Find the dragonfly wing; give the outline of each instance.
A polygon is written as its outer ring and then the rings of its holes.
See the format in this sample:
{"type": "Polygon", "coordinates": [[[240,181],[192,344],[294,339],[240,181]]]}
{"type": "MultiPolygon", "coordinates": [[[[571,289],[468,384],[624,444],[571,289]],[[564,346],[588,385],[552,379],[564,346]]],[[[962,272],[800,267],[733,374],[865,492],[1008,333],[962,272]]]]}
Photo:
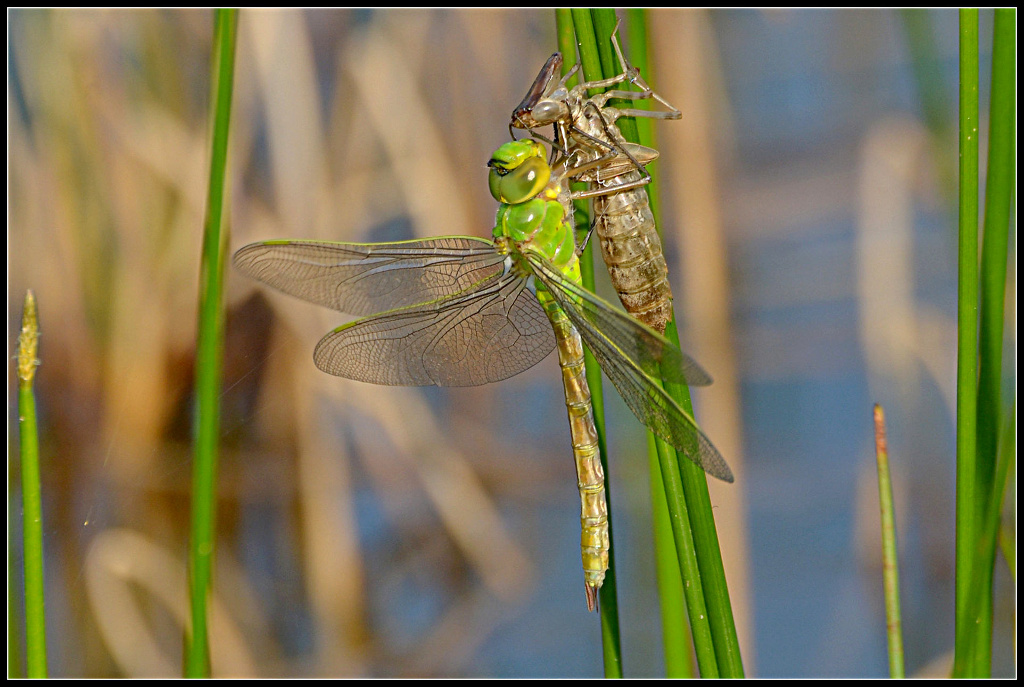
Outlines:
{"type": "Polygon", "coordinates": [[[635,355],[635,342],[647,336],[647,327],[623,314],[619,319],[598,312],[598,306],[617,313],[609,304],[563,278],[547,261],[531,256],[536,273],[572,322],[606,374],[636,417],[660,437],[671,444],[708,473],[727,482],[732,482],[734,478],[725,460],[695,422],[644,368],[635,355]]]}
{"type": "Polygon", "coordinates": [[[432,302],[394,310],[343,325],[324,337],[315,348],[314,361],[320,369],[331,374],[369,383],[397,386],[433,385],[446,387],[479,385],[508,378],[533,366],[549,354],[556,344],[552,328],[535,294],[525,288],[525,280],[512,274],[507,274],[485,287],[432,302]]]}
{"type": "Polygon", "coordinates": [[[290,295],[346,313],[362,316],[432,301],[463,292],[497,277],[503,273],[503,259],[491,241],[470,237],[441,237],[431,239],[372,244],[280,240],[250,244],[237,251],[233,259],[235,267],[245,274],[290,295]]]}
{"type": "Polygon", "coordinates": [[[621,356],[628,358],[649,375],[693,386],[706,386],[712,384],[712,378],[698,363],[662,335],[594,294],[564,278],[555,267],[532,252],[530,258],[536,268],[542,268],[540,277],[551,291],[561,290],[575,305],[575,309],[586,319],[589,326],[599,331],[610,340],[621,356]]]}

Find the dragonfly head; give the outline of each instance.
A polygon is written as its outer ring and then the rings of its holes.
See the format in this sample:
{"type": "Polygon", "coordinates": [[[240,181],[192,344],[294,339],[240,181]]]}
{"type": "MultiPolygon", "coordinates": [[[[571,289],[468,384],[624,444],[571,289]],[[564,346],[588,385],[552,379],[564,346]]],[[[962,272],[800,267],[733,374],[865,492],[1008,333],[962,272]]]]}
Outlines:
{"type": "Polygon", "coordinates": [[[500,202],[508,204],[519,204],[537,196],[547,185],[551,177],[551,170],[547,163],[545,150],[540,143],[532,139],[524,139],[506,143],[497,149],[488,163],[490,170],[488,178],[489,188],[493,197],[500,202]]]}

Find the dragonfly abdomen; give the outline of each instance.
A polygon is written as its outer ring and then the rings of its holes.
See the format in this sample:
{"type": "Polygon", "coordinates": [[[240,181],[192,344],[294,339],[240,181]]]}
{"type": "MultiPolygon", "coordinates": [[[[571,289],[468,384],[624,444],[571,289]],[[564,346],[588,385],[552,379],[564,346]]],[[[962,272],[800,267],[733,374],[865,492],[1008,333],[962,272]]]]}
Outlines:
{"type": "Polygon", "coordinates": [[[562,377],[581,502],[581,553],[588,608],[594,611],[597,601],[597,591],[602,585],[608,568],[610,544],[605,482],[591,402],[591,395],[585,375],[583,347],[581,337],[566,315],[540,287],[538,295],[554,329],[562,377]]]}
{"type": "MultiPolygon", "coordinates": [[[[667,266],[646,192],[641,187],[594,197],[595,228],[600,240],[601,249],[613,285],[627,311],[632,315],[662,334],[673,314],[671,301],[672,297],[667,266]]],[[[627,184],[640,178],[639,172],[631,172],[596,183],[600,186],[611,186],[627,184]]]]}

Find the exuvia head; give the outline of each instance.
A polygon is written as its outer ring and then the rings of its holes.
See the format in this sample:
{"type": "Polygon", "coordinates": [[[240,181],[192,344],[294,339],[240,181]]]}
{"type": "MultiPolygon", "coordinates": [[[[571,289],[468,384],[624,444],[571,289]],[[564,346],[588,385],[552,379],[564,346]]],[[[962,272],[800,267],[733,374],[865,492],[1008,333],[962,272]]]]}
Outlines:
{"type": "Polygon", "coordinates": [[[559,73],[563,60],[561,53],[556,52],[550,57],[542,68],[525,97],[513,112],[510,124],[515,127],[526,129],[538,128],[555,122],[567,113],[568,90],[565,84],[568,77],[575,72],[576,67],[565,77],[559,79],[559,73]]]}

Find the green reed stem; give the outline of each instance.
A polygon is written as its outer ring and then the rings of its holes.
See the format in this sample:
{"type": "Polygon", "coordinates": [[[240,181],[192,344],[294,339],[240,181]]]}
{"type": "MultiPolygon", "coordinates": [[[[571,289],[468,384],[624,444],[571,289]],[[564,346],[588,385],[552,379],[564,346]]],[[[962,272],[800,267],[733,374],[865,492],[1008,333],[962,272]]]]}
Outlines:
{"type": "Polygon", "coordinates": [[[994,502],[1001,502],[1002,491],[997,489],[996,457],[1001,421],[1002,402],[1001,398],[1004,312],[1008,249],[1008,236],[1015,184],[1015,113],[1016,91],[1015,8],[995,9],[994,18],[988,166],[986,177],[985,213],[981,256],[979,334],[977,357],[978,373],[976,432],[975,500],[973,506],[974,533],[977,538],[968,586],[967,641],[972,676],[987,677],[991,673],[992,601],[992,579],[995,556],[994,540],[987,541],[990,514],[994,502]]]}
{"type": "MultiPolygon", "coordinates": [[[[609,567],[599,593],[604,672],[606,678],[622,677],[621,631],[618,611],[614,537],[610,480],[606,479],[609,474],[603,398],[603,384],[600,367],[590,351],[585,346],[585,372],[590,390],[602,464],[606,478],[605,483],[608,513],[609,539],[612,545],[609,557],[609,567]]],[[[573,17],[568,9],[556,9],[556,26],[560,51],[563,55],[563,75],[576,64],[576,44],[573,17]]],[[[595,288],[594,279],[593,251],[590,244],[580,260],[581,275],[584,287],[592,292],[595,288]]],[[[589,211],[587,201],[574,201],[576,229],[589,230],[589,211]]],[[[575,76],[570,87],[577,81],[575,76]]]]}
{"type": "Polygon", "coordinates": [[[25,298],[22,328],[19,338],[18,359],[19,392],[18,396],[22,485],[24,578],[26,645],[26,669],[28,678],[47,678],[47,658],[44,592],[44,554],[42,540],[42,512],[38,433],[33,383],[39,361],[37,357],[39,332],[36,305],[32,292],[28,291],[25,298]]]}
{"type": "Polygon", "coordinates": [[[956,627],[954,675],[975,676],[976,667],[970,663],[972,649],[967,642],[967,599],[978,528],[976,513],[978,500],[976,442],[978,345],[977,341],[978,287],[978,63],[978,9],[960,9],[960,70],[959,137],[960,159],[958,306],[957,442],[956,545],[956,627]]]}
{"type": "MultiPolygon", "coordinates": [[[[680,461],[674,451],[659,450],[659,466],[665,486],[676,552],[683,577],[687,582],[687,611],[690,619],[701,675],[719,675],[742,676],[737,637],[733,620],[704,472],[689,461],[680,461]],[[692,593],[703,588],[703,600],[691,599],[692,593]],[[695,555],[697,567],[687,565],[695,555]],[[710,623],[710,634],[703,629],[706,623],[710,623]],[[683,483],[676,489],[681,474],[683,483]],[[708,612],[702,612],[706,603],[708,612]]],[[[606,54],[614,56],[609,39],[617,20],[613,10],[602,9],[588,10],[572,10],[585,80],[596,80],[616,73],[617,65],[613,62],[612,71],[607,73],[601,68],[600,45],[607,45],[606,54]],[[592,25],[597,31],[597,36],[591,40],[592,25]]],[[[684,385],[667,385],[666,389],[686,409],[690,408],[688,391],[684,385]]],[[[631,127],[623,120],[619,120],[620,131],[627,132],[631,127]]]]}
{"type": "MultiPolygon", "coordinates": [[[[689,518],[711,626],[719,672],[722,677],[737,678],[744,676],[742,660],[714,518],[705,472],[696,464],[677,453],[677,465],[682,478],[683,493],[689,506],[689,518]]],[[[666,390],[688,412],[692,413],[688,388],[683,384],[665,383],[666,390]]],[[[674,321],[667,326],[666,335],[675,345],[680,345],[674,321]]]]}
{"type": "Polygon", "coordinates": [[[670,522],[680,575],[683,581],[683,593],[700,676],[706,678],[720,677],[713,632],[709,616],[691,520],[691,514],[680,472],[678,457],[674,448],[656,436],[661,480],[664,486],[670,522]]]}
{"type": "MultiPolygon", "coordinates": [[[[687,612],[675,544],[667,509],[666,494],[661,477],[657,438],[648,429],[648,443],[655,547],[662,631],[662,638],[666,678],[687,678],[696,676],[696,668],[691,650],[692,638],[685,620],[687,612]]],[[[652,73],[646,22],[646,10],[637,8],[626,9],[629,60],[645,77],[652,78],[652,73]]],[[[652,182],[646,187],[651,212],[655,218],[659,239],[663,236],[658,199],[658,160],[646,166],[652,182]]],[[[635,124],[637,137],[628,139],[656,149],[654,121],[646,118],[629,118],[621,121],[635,124]]],[[[651,106],[650,100],[639,100],[632,105],[645,110],[651,106]]]]}
{"type": "Polygon", "coordinates": [[[874,407],[874,423],[882,541],[883,582],[886,612],[890,678],[905,678],[899,588],[898,551],[896,540],[896,529],[883,408],[877,403],[874,407]]]}
{"type": "MultiPolygon", "coordinates": [[[[578,48],[583,79],[590,79],[595,70],[600,74],[597,39],[589,10],[583,9],[572,9],[570,18],[575,34],[575,40],[573,45],[560,46],[564,57],[572,56],[571,64],[568,60],[562,65],[564,70],[571,68],[575,62],[575,53],[578,48]]],[[[605,641],[605,669],[607,677],[622,677],[619,619],[615,617],[614,622],[615,649],[617,662],[610,671],[610,660],[609,642],[605,641]]],[[[590,241],[582,257],[581,267],[584,271],[584,286],[592,292],[595,288],[594,279],[595,241],[590,241]]],[[[589,203],[583,202],[588,211],[577,217],[582,219],[585,223],[583,228],[588,232],[590,219],[589,203]]],[[[599,365],[593,365],[595,377],[600,378],[599,365]]],[[[588,364],[592,355],[587,350],[588,364]]],[[[602,593],[606,592],[603,586],[602,593]]],[[[613,544],[613,557],[615,549],[613,544]]]]}
{"type": "MultiPolygon", "coordinates": [[[[714,519],[705,472],[677,451],[677,461],[682,478],[684,494],[687,502],[694,543],[712,632],[719,673],[724,677],[742,677],[744,673],[738,639],[714,519]]],[[[637,10],[630,17],[629,36],[643,39],[635,42],[630,58],[634,65],[639,67],[650,84],[652,70],[647,53],[645,11],[637,10]]],[[[680,384],[665,384],[666,389],[685,411],[692,415],[692,406],[688,387],[680,384]]],[[[675,318],[666,327],[666,337],[678,346],[679,341],[675,318]]],[[[656,169],[648,169],[652,176],[651,188],[657,188],[656,169]]],[[[656,203],[652,205],[657,227],[663,226],[658,215],[656,203]]],[[[653,141],[640,138],[639,143],[653,147],[653,141]]],[[[606,18],[604,26],[609,26],[611,20],[606,18]]],[[[625,133],[629,128],[619,127],[625,133]]]]}
{"type": "Polygon", "coordinates": [[[982,521],[974,560],[966,607],[967,618],[977,621],[967,623],[965,631],[965,643],[973,648],[970,662],[988,677],[991,672],[991,656],[992,628],[991,615],[995,554],[1002,514],[1003,501],[1010,472],[1015,466],[1015,403],[1008,417],[999,447],[995,472],[982,521]],[[988,609],[987,618],[985,611],[986,605],[988,609]]]}
{"type": "Polygon", "coordinates": [[[979,480],[982,484],[991,482],[1000,425],[1001,400],[1000,396],[1003,348],[1004,312],[1010,218],[1015,184],[1015,115],[1016,93],[1015,8],[995,9],[990,112],[990,124],[981,271],[978,414],[978,459],[988,470],[988,474],[979,480]]]}
{"type": "Polygon", "coordinates": [[[207,621],[213,562],[217,458],[224,320],[222,303],[224,265],[228,240],[226,190],[228,142],[234,70],[234,58],[238,11],[234,9],[218,9],[215,13],[214,46],[212,65],[212,93],[213,111],[211,160],[201,266],[196,381],[197,423],[195,437],[195,459],[193,469],[193,491],[189,574],[191,619],[191,632],[186,634],[184,672],[187,677],[210,677],[210,653],[207,621]]]}
{"type": "Polygon", "coordinates": [[[696,678],[696,667],[691,649],[692,641],[687,620],[687,607],[672,527],[672,521],[666,498],[666,490],[662,476],[656,435],[648,430],[648,467],[651,499],[655,562],[665,669],[665,675],[669,678],[696,678]]]}

